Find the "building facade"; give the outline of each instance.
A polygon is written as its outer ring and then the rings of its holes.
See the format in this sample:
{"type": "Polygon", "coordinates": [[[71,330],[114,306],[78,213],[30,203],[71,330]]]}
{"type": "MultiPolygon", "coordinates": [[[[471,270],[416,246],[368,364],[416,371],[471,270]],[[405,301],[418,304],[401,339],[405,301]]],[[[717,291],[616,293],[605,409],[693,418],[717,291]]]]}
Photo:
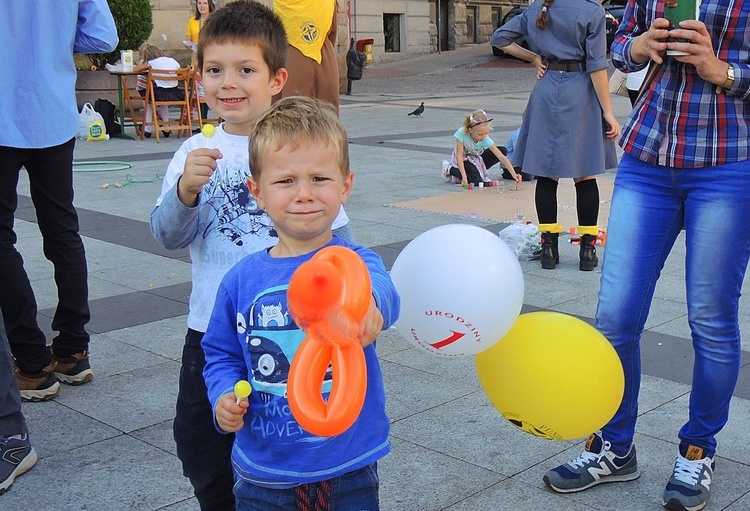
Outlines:
{"type": "MultiPolygon", "coordinates": [[[[339,54],[343,56],[348,49],[350,37],[356,41],[372,39],[372,58],[374,63],[400,59],[407,55],[423,54],[451,50],[473,44],[484,43],[488,41],[498,21],[515,4],[526,4],[525,0],[338,0],[339,42],[339,54]]],[[[154,29],[149,41],[173,55],[188,54],[182,44],[188,19],[194,11],[194,3],[189,0],[150,0],[153,7],[154,29]]],[[[257,0],[271,7],[274,0],[257,0]]],[[[216,0],[218,6],[229,0],[216,0]]]]}

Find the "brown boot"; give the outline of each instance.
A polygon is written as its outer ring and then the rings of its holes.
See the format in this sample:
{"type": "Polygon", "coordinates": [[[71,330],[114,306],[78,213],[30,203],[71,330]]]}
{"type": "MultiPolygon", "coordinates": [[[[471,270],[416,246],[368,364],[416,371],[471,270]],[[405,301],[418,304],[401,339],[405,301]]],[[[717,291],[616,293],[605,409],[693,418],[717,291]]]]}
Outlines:
{"type": "Polygon", "coordinates": [[[60,389],[60,385],[54,372],[55,363],[54,361],[37,373],[30,374],[22,371],[16,366],[14,366],[14,371],[20,391],[21,397],[23,401],[44,401],[52,399],[56,396],[60,389]]]}

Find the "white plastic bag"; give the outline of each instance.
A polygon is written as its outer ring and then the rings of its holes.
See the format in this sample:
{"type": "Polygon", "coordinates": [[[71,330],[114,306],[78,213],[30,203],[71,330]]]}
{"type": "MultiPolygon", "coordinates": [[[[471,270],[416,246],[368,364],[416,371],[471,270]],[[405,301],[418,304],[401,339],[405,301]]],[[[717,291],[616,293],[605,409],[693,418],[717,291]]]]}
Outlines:
{"type": "Polygon", "coordinates": [[[108,138],[103,117],[99,113],[95,111],[93,107],[90,103],[85,103],[79,115],[79,132],[77,138],[81,140],[97,141],[100,140],[107,140],[108,138]]]}
{"type": "Polygon", "coordinates": [[[503,241],[511,248],[519,261],[529,261],[540,258],[542,249],[541,244],[541,237],[537,226],[533,224],[527,224],[516,222],[511,224],[507,227],[499,231],[499,237],[503,241]]]}

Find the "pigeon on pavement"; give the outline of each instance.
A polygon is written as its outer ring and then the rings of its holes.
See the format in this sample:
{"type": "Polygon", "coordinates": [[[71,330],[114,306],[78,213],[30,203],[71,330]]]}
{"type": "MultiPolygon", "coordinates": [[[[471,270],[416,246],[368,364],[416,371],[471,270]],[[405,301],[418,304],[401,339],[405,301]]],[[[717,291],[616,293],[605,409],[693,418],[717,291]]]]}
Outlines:
{"type": "Polygon", "coordinates": [[[421,102],[420,106],[410,113],[407,115],[409,116],[413,115],[417,117],[421,117],[422,113],[423,113],[425,108],[424,106],[424,102],[421,102]]]}

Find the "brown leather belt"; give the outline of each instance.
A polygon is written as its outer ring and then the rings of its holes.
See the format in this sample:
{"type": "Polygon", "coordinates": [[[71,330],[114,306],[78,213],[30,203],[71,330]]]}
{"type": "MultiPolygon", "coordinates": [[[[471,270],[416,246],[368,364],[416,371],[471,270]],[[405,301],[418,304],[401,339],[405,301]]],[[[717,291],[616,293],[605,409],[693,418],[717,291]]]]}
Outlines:
{"type": "Polygon", "coordinates": [[[584,72],[586,68],[585,62],[569,62],[551,61],[547,63],[547,70],[551,70],[569,72],[584,72]]]}

